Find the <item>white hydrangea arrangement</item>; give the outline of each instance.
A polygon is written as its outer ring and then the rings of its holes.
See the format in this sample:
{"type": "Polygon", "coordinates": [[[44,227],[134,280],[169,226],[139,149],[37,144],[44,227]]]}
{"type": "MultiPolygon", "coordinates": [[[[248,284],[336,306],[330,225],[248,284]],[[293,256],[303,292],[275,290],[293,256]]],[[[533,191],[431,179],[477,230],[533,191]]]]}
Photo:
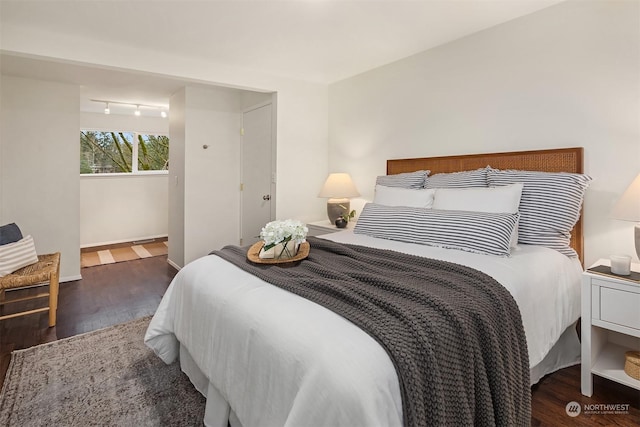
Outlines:
{"type": "Polygon", "coordinates": [[[305,224],[297,220],[288,219],[286,220],[278,220],[270,222],[263,227],[260,233],[260,237],[265,243],[260,256],[263,257],[263,252],[266,257],[273,257],[277,258],[294,256],[300,243],[305,242],[308,229],[305,224]],[[282,249],[275,251],[272,256],[268,256],[267,251],[281,244],[282,249]],[[286,244],[291,241],[294,242],[294,248],[291,248],[286,244]]]}

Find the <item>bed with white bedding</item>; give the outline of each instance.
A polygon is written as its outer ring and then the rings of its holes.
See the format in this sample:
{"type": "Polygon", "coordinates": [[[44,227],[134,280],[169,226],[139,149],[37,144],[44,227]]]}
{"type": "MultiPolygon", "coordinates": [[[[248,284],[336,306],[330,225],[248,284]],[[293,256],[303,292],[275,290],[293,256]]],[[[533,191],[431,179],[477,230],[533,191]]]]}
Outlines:
{"type": "MultiPolygon", "coordinates": [[[[265,282],[212,254],[195,261],[181,270],[170,285],[147,331],[145,341],[167,364],[179,357],[182,367],[199,391],[207,397],[205,424],[211,426],[240,425],[244,426],[403,425],[403,406],[397,372],[387,353],[376,340],[341,316],[313,302],[265,282]]],[[[579,361],[579,346],[574,326],[579,316],[581,262],[578,257],[567,256],[556,249],[530,244],[519,244],[509,250],[511,256],[498,256],[375,237],[350,230],[322,236],[336,242],[384,249],[466,265],[489,275],[508,290],[518,305],[527,344],[531,383],[535,383],[543,375],[579,361]]],[[[582,170],[567,170],[573,174],[582,170]]]]}

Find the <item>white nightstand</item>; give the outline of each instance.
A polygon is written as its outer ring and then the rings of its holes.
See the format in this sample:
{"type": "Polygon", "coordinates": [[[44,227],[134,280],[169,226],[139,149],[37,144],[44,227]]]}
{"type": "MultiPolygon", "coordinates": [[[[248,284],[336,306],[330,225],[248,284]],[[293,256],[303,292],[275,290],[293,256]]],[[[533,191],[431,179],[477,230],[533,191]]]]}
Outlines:
{"type": "MultiPolygon", "coordinates": [[[[581,332],[581,393],[586,396],[591,396],[593,392],[593,384],[592,373],[597,375],[640,390],[640,381],[624,373],[625,351],[640,349],[640,282],[609,274],[594,273],[588,270],[583,273],[582,287],[581,332]]],[[[590,268],[600,265],[610,265],[608,260],[601,259],[590,268]]],[[[632,271],[640,272],[640,265],[632,264],[632,271]]]]}
{"type": "Polygon", "coordinates": [[[306,224],[308,228],[308,236],[317,236],[321,235],[340,231],[348,229],[353,230],[357,221],[352,220],[347,223],[347,227],[342,229],[338,228],[328,220],[319,221],[306,224]]]}

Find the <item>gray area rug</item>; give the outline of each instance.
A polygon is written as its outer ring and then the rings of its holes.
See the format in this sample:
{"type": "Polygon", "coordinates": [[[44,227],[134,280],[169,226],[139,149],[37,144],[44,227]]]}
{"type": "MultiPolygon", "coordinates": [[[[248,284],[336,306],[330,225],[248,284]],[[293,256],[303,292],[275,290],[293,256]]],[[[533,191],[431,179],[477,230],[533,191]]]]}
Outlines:
{"type": "Polygon", "coordinates": [[[143,338],[150,318],[143,318],[128,323],[14,352],[0,397],[0,426],[201,426],[204,415],[205,399],[197,392],[188,379],[180,370],[178,362],[167,366],[144,345],[143,338]]]}

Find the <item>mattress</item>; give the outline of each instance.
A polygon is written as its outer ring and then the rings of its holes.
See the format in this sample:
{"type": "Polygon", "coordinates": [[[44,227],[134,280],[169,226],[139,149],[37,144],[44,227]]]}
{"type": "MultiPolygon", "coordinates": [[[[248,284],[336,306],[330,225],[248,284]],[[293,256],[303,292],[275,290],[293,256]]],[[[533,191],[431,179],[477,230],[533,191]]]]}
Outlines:
{"type": "MultiPolygon", "coordinates": [[[[215,390],[217,402],[226,402],[240,425],[247,427],[257,425],[402,425],[402,405],[396,372],[387,354],[374,339],[340,316],[316,304],[260,280],[215,256],[207,256],[193,262],[179,272],[169,287],[147,331],[145,342],[168,364],[177,358],[181,347],[189,356],[190,370],[209,380],[210,390],[215,390]]],[[[382,248],[468,265],[493,277],[512,294],[520,309],[532,368],[547,364],[551,367],[559,367],[558,356],[549,351],[579,317],[581,266],[579,262],[550,249],[535,246],[519,245],[508,259],[375,238],[343,231],[322,237],[339,242],[382,248]]],[[[543,366],[535,375],[534,380],[550,368],[543,366]]],[[[208,403],[207,418],[215,417],[210,413],[208,403]]]]}

